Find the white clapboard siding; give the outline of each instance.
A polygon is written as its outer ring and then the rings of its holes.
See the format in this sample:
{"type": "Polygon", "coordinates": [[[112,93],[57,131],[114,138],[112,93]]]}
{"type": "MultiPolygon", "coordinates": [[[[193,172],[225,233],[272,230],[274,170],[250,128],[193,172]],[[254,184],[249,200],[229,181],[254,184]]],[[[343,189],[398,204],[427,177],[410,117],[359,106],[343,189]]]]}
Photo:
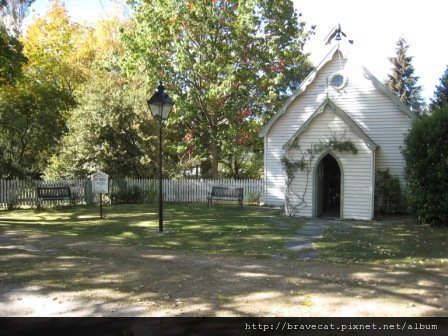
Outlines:
{"type": "MultiPolygon", "coordinates": [[[[321,69],[315,79],[299,97],[293,101],[286,111],[271,127],[265,138],[266,145],[265,152],[265,169],[266,191],[266,203],[270,205],[282,205],[284,202],[285,182],[285,178],[281,160],[285,153],[283,147],[287,141],[289,141],[294,134],[320,106],[326,98],[327,79],[339,68],[339,62],[330,62],[321,69]]],[[[341,61],[345,64],[345,60],[341,61]]]]}
{"type": "MultiPolygon", "coordinates": [[[[307,130],[303,132],[297,140],[303,151],[322,140],[331,137],[332,133],[342,134],[356,146],[358,153],[332,151],[331,154],[339,163],[341,171],[342,194],[341,217],[346,218],[370,219],[373,213],[372,192],[373,171],[372,166],[373,153],[362,138],[351,130],[343,119],[335,113],[331,107],[327,106],[321,114],[314,118],[307,130]]],[[[314,198],[314,169],[312,169],[307,181],[305,172],[297,174],[293,186],[294,192],[305,196],[305,203],[297,215],[308,217],[314,216],[313,200],[314,198]]],[[[326,153],[320,153],[311,163],[311,167],[315,167],[320,161],[326,153]]],[[[299,160],[298,153],[292,153],[294,157],[299,160]]],[[[291,149],[293,152],[298,150],[291,149]]]]}
{"type": "MultiPolygon", "coordinates": [[[[283,146],[289,141],[294,134],[310,117],[323,102],[328,98],[332,101],[362,128],[365,134],[378,146],[375,156],[374,168],[383,170],[389,169],[392,175],[397,176],[404,185],[404,162],[401,152],[404,136],[412,124],[412,117],[404,111],[387,95],[379,88],[369,72],[362,67],[343,56],[341,52],[337,51],[318,68],[312,80],[303,91],[285,105],[286,109],[270,122],[265,133],[265,161],[266,205],[283,205],[285,197],[285,178],[281,160],[285,154],[283,146]],[[327,84],[332,75],[337,72],[343,72],[348,78],[347,85],[339,91],[327,84]]],[[[354,214],[359,212],[358,202],[351,204],[346,197],[343,206],[344,217],[350,213],[354,214]]],[[[343,167],[345,180],[350,173],[354,180],[357,175],[358,182],[361,176],[358,168],[343,167]]],[[[323,133],[319,138],[324,141],[326,137],[323,133]]],[[[345,198],[349,190],[344,190],[345,198]]],[[[368,189],[373,194],[373,187],[368,189]]],[[[308,201],[312,203],[312,197],[308,201]]]]}

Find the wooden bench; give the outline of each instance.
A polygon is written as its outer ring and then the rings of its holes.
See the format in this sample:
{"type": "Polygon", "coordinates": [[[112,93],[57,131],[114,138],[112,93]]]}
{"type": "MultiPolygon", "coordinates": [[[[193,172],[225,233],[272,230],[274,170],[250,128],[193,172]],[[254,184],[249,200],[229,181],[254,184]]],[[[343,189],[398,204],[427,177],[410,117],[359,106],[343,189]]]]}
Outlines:
{"type": "Polygon", "coordinates": [[[37,187],[37,205],[38,209],[42,207],[42,201],[51,201],[68,200],[71,204],[73,201],[70,188],[71,187],[65,186],[62,186],[58,187],[37,187]]]}
{"type": "Polygon", "coordinates": [[[234,200],[238,201],[239,204],[242,208],[243,202],[243,188],[235,188],[219,187],[213,186],[211,192],[207,198],[208,202],[208,205],[211,206],[213,200],[234,200]]]}

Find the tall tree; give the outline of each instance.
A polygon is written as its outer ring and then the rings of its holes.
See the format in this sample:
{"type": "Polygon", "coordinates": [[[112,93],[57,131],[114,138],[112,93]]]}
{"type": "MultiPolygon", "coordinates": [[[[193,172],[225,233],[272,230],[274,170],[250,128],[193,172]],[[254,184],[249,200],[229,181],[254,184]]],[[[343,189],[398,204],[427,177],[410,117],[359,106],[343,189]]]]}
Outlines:
{"type": "Polygon", "coordinates": [[[447,66],[445,71],[441,78],[439,79],[440,81],[439,85],[436,86],[436,89],[434,93],[434,97],[431,99],[430,108],[432,110],[444,107],[448,105],[448,66],[447,66]]]}
{"type": "Polygon", "coordinates": [[[65,102],[62,92],[58,92],[55,88],[29,79],[19,81],[16,85],[5,86],[0,91],[0,177],[17,177],[22,178],[28,176],[39,177],[58,141],[65,130],[65,117],[60,113],[61,107],[65,102]]]}
{"type": "Polygon", "coordinates": [[[424,102],[421,95],[422,87],[417,85],[419,77],[414,74],[415,70],[412,64],[413,57],[408,56],[408,52],[409,46],[404,38],[400,38],[396,45],[396,56],[390,59],[390,60],[393,65],[392,74],[388,75],[387,87],[396,94],[398,98],[412,110],[417,113],[421,113],[421,111],[424,106],[424,102]]]}
{"type": "MultiPolygon", "coordinates": [[[[108,163],[117,170],[112,173],[117,176],[119,171],[141,177],[143,171],[152,171],[146,166],[140,170],[139,159],[133,167],[131,161],[136,159],[138,151],[144,147],[139,141],[134,147],[134,133],[128,128],[129,120],[138,120],[130,106],[135,102],[121,93],[125,86],[113,76],[107,77],[116,68],[114,60],[121,52],[121,42],[118,31],[123,24],[116,18],[98,22],[95,28],[74,24],[70,21],[64,6],[59,1],[53,1],[46,15],[36,18],[30,25],[26,33],[19,38],[23,43],[28,62],[24,64],[26,58],[19,53],[10,48],[10,54],[0,53],[0,76],[0,176],[7,177],[41,176],[45,168],[51,163],[50,167],[44,172],[51,176],[79,176],[94,166],[108,167],[108,163]],[[87,149],[100,149],[98,158],[87,149]],[[110,152],[101,152],[107,145],[111,148],[110,152]],[[109,126],[105,132],[103,124],[108,122],[109,126]],[[2,62],[5,54],[10,62],[2,62]],[[98,126],[98,131],[94,133],[94,126],[98,126]],[[110,82],[109,87],[102,82],[110,82]],[[124,156],[129,152],[128,157],[125,161],[124,156]],[[21,67],[24,73],[19,76],[21,67]],[[113,116],[117,120],[110,121],[113,116]],[[98,94],[93,98],[92,93],[98,94]]],[[[10,34],[6,36],[16,42],[19,49],[21,45],[16,37],[10,34]]],[[[144,151],[143,157],[150,156],[144,151]]],[[[151,128],[147,125],[143,129],[151,128]]]]}
{"type": "Polygon", "coordinates": [[[79,27],[72,40],[75,47],[73,56],[86,79],[82,84],[78,85],[74,92],[76,107],[70,110],[67,122],[68,130],[60,142],[57,153],[53,155],[44,175],[49,178],[85,177],[100,169],[115,177],[152,177],[156,175],[156,166],[154,162],[157,157],[157,139],[154,121],[149,118],[149,112],[145,100],[146,87],[143,82],[126,79],[117,70],[116,60],[121,56],[122,48],[118,30],[126,26],[126,22],[115,16],[110,19],[96,22],[94,28],[79,27]]]}
{"type": "MultiPolygon", "coordinates": [[[[272,112],[295,87],[311,68],[303,49],[310,32],[306,31],[304,22],[299,22],[291,0],[272,1],[260,0],[199,0],[195,1],[157,0],[149,2],[136,0],[131,2],[134,8],[133,30],[124,34],[126,53],[125,70],[136,75],[143,75],[142,79],[155,86],[158,79],[164,80],[170,93],[176,101],[176,108],[169,122],[180,133],[183,140],[178,146],[179,151],[189,152],[193,162],[200,162],[203,175],[217,177],[220,163],[225,165],[225,158],[232,157],[233,163],[235,156],[248,155],[234,148],[249,144],[241,139],[256,138],[260,126],[272,112]],[[227,149],[234,152],[223,153],[227,149]]],[[[261,142],[253,141],[253,152],[260,156],[262,151],[261,142]]]]}
{"type": "MultiPolygon", "coordinates": [[[[66,121],[69,109],[75,104],[73,90],[80,81],[80,72],[76,62],[75,53],[77,49],[73,37],[80,29],[70,23],[68,16],[64,8],[58,1],[54,1],[45,18],[37,18],[29,27],[26,33],[18,38],[11,34],[9,39],[15,42],[16,49],[10,48],[10,53],[6,55],[12,62],[5,62],[0,65],[1,74],[0,83],[4,84],[0,89],[0,129],[1,175],[11,177],[40,176],[49,159],[56,149],[60,138],[66,131],[66,121]],[[21,51],[22,42],[24,47],[22,56],[21,51]]],[[[6,1],[10,11],[25,1],[6,1]]]]}
{"type": "Polygon", "coordinates": [[[23,47],[18,38],[20,34],[22,22],[27,12],[28,8],[34,0],[0,0],[0,86],[6,84],[14,83],[21,73],[21,67],[27,61],[23,54],[23,47]]]}
{"type": "Polygon", "coordinates": [[[58,89],[67,92],[68,95],[72,95],[77,86],[85,80],[82,72],[78,65],[77,58],[77,47],[75,43],[75,37],[83,27],[70,22],[67,11],[64,5],[57,0],[54,0],[51,5],[45,16],[37,18],[28,28],[22,39],[24,47],[24,52],[29,61],[29,65],[27,69],[31,76],[52,85],[58,89]]]}
{"type": "Polygon", "coordinates": [[[59,152],[53,156],[45,173],[48,178],[86,177],[98,170],[102,170],[115,177],[152,177],[156,175],[156,157],[157,149],[156,137],[147,136],[156,133],[154,125],[149,119],[149,115],[145,102],[138,99],[142,89],[135,83],[125,81],[115,74],[96,74],[90,80],[77,89],[76,93],[78,105],[71,113],[68,123],[68,131],[62,140],[59,152]]]}
{"type": "Polygon", "coordinates": [[[28,13],[28,9],[35,0],[0,0],[0,14],[5,27],[16,37],[21,35],[23,21],[28,13]]]}
{"type": "Polygon", "coordinates": [[[9,34],[5,26],[0,22],[0,86],[7,84],[13,84],[18,78],[22,74],[22,65],[26,63],[26,58],[23,54],[23,48],[21,44],[18,39],[14,36],[9,34]]]}

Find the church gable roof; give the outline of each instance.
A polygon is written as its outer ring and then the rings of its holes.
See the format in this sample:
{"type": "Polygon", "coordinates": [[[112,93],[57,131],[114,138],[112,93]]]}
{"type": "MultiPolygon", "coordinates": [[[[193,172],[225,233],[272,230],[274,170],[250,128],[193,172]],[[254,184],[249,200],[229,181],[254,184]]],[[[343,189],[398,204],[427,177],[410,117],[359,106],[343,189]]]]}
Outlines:
{"type": "Polygon", "coordinates": [[[340,108],[330,99],[326,97],[326,99],[319,107],[307,120],[294,134],[290,139],[283,147],[285,149],[289,148],[302,133],[306,131],[313,122],[315,118],[325,111],[326,107],[330,107],[334,112],[337,115],[345,122],[348,127],[364,141],[369,148],[373,150],[379,147],[365,132],[349,115],[340,108]]]}
{"type": "MultiPolygon", "coordinates": [[[[266,136],[271,128],[280,117],[285,114],[289,107],[295,100],[306,92],[308,88],[314,81],[319,73],[325,65],[329,63],[337,52],[341,53],[343,57],[346,53],[339,44],[332,48],[325,58],[320,63],[304,80],[296,91],[292,94],[262,128],[259,134],[262,137],[266,136]]],[[[365,67],[361,67],[365,78],[370,81],[371,81],[373,86],[391,100],[394,105],[403,113],[412,119],[416,119],[416,114],[409,109],[406,105],[402,103],[394,93],[393,93],[372,74],[365,67]]]]}
{"type": "Polygon", "coordinates": [[[312,84],[317,74],[333,57],[335,53],[339,50],[339,46],[334,46],[327,55],[314,70],[310,72],[310,73],[303,81],[300,85],[298,89],[290,96],[280,108],[268,121],[263,127],[260,132],[260,136],[262,137],[266,136],[269,130],[274,123],[285,113],[287,109],[297,97],[298,97],[304,92],[305,92],[309,85],[312,84]]]}

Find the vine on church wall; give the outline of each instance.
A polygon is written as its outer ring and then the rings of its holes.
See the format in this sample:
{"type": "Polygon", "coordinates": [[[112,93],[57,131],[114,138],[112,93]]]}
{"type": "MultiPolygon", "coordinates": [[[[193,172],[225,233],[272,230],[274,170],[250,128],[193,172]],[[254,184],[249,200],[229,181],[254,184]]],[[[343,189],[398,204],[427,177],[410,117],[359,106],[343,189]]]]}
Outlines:
{"type": "Polygon", "coordinates": [[[306,200],[306,195],[308,191],[310,179],[310,175],[312,170],[312,163],[316,156],[322,153],[331,151],[346,152],[357,154],[358,150],[352,141],[346,138],[345,132],[338,134],[336,133],[332,133],[329,139],[321,140],[316,144],[312,144],[309,148],[302,150],[298,142],[295,141],[281,161],[286,174],[285,207],[286,215],[292,216],[296,215],[307,205],[306,200]],[[294,190],[292,185],[298,171],[305,172],[305,185],[303,191],[300,193],[294,190]],[[299,159],[293,160],[287,156],[290,150],[294,150],[299,153],[299,159]]]}

